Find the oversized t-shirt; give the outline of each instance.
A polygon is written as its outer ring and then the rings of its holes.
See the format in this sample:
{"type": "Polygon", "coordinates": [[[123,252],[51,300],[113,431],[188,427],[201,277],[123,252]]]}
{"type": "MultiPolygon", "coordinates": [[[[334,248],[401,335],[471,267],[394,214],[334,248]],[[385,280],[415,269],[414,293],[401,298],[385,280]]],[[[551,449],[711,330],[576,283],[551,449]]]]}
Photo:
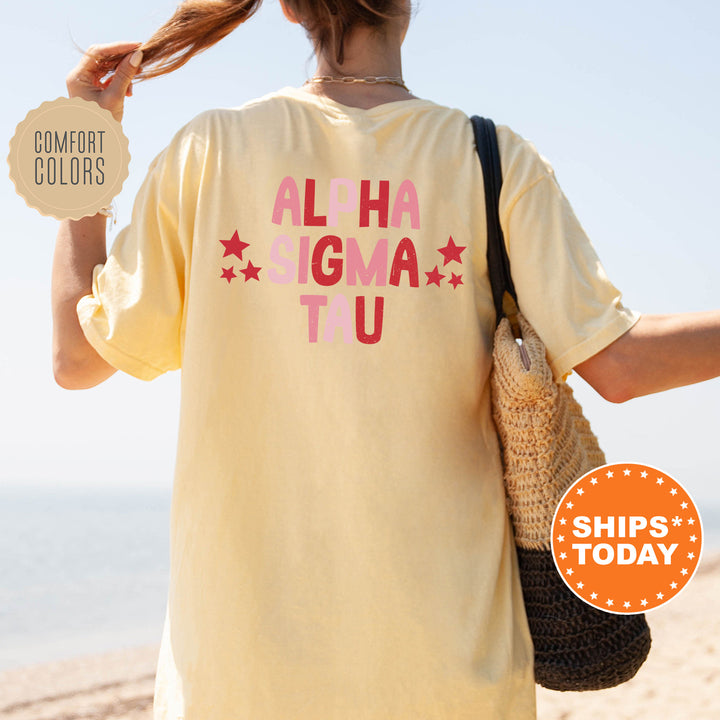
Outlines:
{"type": "MultiPolygon", "coordinates": [[[[490,350],[495,321],[487,273],[483,181],[469,120],[462,112],[421,99],[393,102],[364,111],[295,89],[286,89],[237,108],[205,112],[184,127],[153,163],[138,196],[130,225],[119,234],[106,264],[95,269],[92,294],[79,301],[78,314],[89,341],[110,364],[144,380],[182,367],[181,419],[171,515],[170,585],[155,695],[155,720],[528,720],[535,717],[532,647],[524,612],[490,406],[490,350]]],[[[638,317],[623,307],[548,166],[529,143],[503,126],[498,130],[504,177],[500,211],[521,308],[545,342],[553,370],[558,378],[624,333],[638,317]]]]}

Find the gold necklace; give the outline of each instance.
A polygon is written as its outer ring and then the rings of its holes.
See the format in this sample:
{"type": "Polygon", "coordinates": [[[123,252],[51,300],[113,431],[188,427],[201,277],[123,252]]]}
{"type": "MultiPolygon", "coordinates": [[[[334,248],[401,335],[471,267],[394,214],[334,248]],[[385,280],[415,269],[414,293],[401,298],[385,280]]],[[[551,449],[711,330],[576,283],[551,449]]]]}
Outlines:
{"type": "Polygon", "coordinates": [[[370,76],[366,77],[340,76],[338,77],[325,75],[323,76],[315,76],[306,80],[305,84],[326,83],[338,83],[351,84],[355,83],[376,84],[389,84],[401,87],[409,93],[409,89],[405,84],[401,76],[396,77],[388,76],[370,76]]]}

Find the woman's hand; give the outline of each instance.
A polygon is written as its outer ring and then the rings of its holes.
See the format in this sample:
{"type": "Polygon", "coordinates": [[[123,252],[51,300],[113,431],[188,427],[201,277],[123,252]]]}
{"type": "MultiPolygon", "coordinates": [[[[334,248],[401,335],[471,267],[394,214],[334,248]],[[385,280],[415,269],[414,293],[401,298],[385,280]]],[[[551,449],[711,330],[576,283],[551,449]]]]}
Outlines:
{"type": "Polygon", "coordinates": [[[125,42],[109,44],[91,46],[74,69],[69,73],[66,79],[67,90],[70,98],[76,97],[95,102],[102,107],[109,110],[117,121],[123,120],[124,98],[132,94],[131,82],[138,71],[142,58],[142,52],[138,49],[141,43],[125,42]],[[125,55],[118,64],[107,59],[119,54],[125,55]]]}

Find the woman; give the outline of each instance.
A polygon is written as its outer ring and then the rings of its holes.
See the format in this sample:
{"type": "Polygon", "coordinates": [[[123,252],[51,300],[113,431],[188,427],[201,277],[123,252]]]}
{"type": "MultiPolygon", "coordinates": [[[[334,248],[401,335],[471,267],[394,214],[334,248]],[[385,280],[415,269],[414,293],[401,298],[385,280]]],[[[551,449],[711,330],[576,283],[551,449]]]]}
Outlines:
{"type": "MultiPolygon", "coordinates": [[[[285,15],[305,28],[316,46],[315,80],[300,89],[284,89],[237,109],[205,112],[181,130],[151,166],[131,220],[106,258],[104,215],[61,223],[53,271],[56,377],[61,386],[79,388],[99,384],[118,368],[145,379],[182,366],[182,409],[171,530],[171,580],[154,709],[161,720],[223,718],[344,720],[534,718],[532,655],[503,495],[498,446],[490,415],[488,381],[494,317],[484,256],[485,207],[470,123],[461,113],[412,96],[402,81],[400,50],[409,22],[410,4],[402,0],[282,0],[285,15]]],[[[716,313],[640,318],[622,306],[545,162],[517,134],[499,129],[505,183],[500,207],[521,307],[544,340],[557,377],[574,369],[612,402],[702,380],[719,374],[720,316],[716,313]]],[[[174,19],[144,46],[124,44],[94,48],[68,77],[69,94],[95,100],[119,118],[133,78],[170,70],[231,31],[257,8],[259,2],[196,2],[183,2],[174,19]]]]}

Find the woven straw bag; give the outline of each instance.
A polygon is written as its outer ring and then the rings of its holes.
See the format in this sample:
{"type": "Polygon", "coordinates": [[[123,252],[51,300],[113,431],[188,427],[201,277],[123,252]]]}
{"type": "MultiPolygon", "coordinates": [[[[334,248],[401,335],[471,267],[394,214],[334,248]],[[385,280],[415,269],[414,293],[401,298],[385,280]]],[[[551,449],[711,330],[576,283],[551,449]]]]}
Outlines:
{"type": "Polygon", "coordinates": [[[501,445],[507,502],[513,525],[525,606],[535,651],[535,682],[553,690],[594,690],[617,686],[633,677],[648,655],[652,640],[644,614],[626,615],[606,613],[587,604],[569,590],[556,569],[550,548],[551,528],[554,511],[567,488],[585,473],[605,463],[605,457],[568,384],[554,380],[541,339],[518,309],[498,213],[501,174],[495,127],[491,120],[472,117],[476,143],[483,167],[488,225],[488,264],[498,321],[494,339],[491,381],[493,416],[501,445]]]}

